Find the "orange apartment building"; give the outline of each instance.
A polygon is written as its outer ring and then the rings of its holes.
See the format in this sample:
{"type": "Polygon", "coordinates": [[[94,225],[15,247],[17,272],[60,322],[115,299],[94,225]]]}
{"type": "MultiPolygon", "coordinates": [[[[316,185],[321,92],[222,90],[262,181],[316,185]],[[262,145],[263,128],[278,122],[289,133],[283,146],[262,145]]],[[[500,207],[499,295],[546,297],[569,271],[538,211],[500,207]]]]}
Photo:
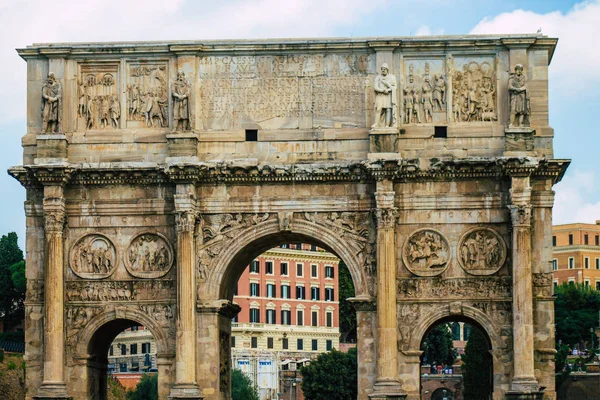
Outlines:
{"type": "Polygon", "coordinates": [[[552,264],[554,285],[557,286],[563,283],[568,282],[580,283],[600,290],[600,219],[594,224],[575,223],[573,224],[555,225],[553,228],[553,259],[552,264]]]}

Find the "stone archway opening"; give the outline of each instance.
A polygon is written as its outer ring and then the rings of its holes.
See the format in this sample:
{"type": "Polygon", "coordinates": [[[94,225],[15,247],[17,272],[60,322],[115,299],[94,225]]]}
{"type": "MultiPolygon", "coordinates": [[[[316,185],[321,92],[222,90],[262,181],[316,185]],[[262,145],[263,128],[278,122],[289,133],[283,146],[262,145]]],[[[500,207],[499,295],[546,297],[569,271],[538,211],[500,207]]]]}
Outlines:
{"type": "Polygon", "coordinates": [[[471,318],[459,315],[452,315],[437,320],[429,326],[422,338],[420,344],[421,355],[420,360],[420,400],[463,400],[466,391],[471,393],[471,398],[491,399],[494,391],[494,372],[493,359],[491,353],[493,349],[491,338],[481,324],[471,318]],[[473,397],[473,385],[478,397],[473,397]],[[476,385],[471,384],[476,381],[476,385]]]}
{"type": "Polygon", "coordinates": [[[94,332],[87,346],[89,357],[87,363],[87,386],[88,399],[108,400],[108,391],[111,387],[123,392],[129,389],[134,389],[145,373],[153,378],[158,375],[157,360],[156,361],[157,347],[156,338],[148,328],[138,321],[126,318],[118,318],[105,323],[94,332]]]}
{"type": "MultiPolygon", "coordinates": [[[[263,387],[258,388],[261,399],[277,398],[275,394],[280,393],[286,398],[300,398],[300,366],[320,354],[335,349],[345,351],[356,346],[356,312],[347,300],[343,306],[346,312],[350,307],[355,318],[354,334],[342,336],[353,338],[354,344],[340,343],[340,294],[343,298],[352,297],[356,294],[352,272],[332,246],[311,236],[290,232],[281,232],[262,237],[237,250],[223,276],[220,293],[223,298],[240,306],[239,312],[228,327],[220,323],[220,337],[228,337],[229,341],[221,339],[221,382],[228,382],[232,369],[239,369],[265,383],[268,372],[276,377],[271,386],[272,395],[263,387]],[[344,282],[343,293],[340,287],[339,278],[344,282]]],[[[225,385],[221,385],[222,391],[226,389],[225,385]]]]}

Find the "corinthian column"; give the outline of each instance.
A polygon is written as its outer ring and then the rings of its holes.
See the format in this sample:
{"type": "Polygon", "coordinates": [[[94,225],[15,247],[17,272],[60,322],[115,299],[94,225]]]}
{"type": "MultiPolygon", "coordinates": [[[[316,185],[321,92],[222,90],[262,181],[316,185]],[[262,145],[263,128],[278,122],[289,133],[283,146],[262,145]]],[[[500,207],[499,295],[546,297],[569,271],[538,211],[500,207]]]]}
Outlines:
{"type": "MultiPolygon", "coordinates": [[[[177,282],[178,302],[176,352],[176,382],[171,391],[170,399],[201,399],[200,391],[196,381],[196,323],[195,302],[196,298],[195,279],[195,264],[194,231],[197,215],[193,206],[193,195],[177,194],[175,198],[175,204],[177,223],[177,282]]],[[[178,193],[180,186],[188,185],[178,185],[178,193]]]]}
{"type": "Polygon", "coordinates": [[[398,377],[397,344],[396,267],[395,225],[397,216],[397,212],[394,206],[394,194],[391,181],[378,182],[377,192],[375,194],[377,207],[375,211],[377,224],[377,298],[378,342],[377,378],[374,387],[374,393],[370,394],[371,399],[395,399],[403,397],[398,377]]]}
{"type": "Polygon", "coordinates": [[[44,311],[44,352],[43,381],[35,399],[69,399],[64,380],[64,305],[63,288],[64,284],[63,269],[63,233],[66,220],[63,187],[59,185],[53,185],[44,187],[44,195],[43,206],[45,226],[46,252],[44,311]]]}
{"type": "Polygon", "coordinates": [[[513,293],[513,346],[514,368],[511,386],[511,392],[524,393],[535,393],[539,391],[539,386],[534,373],[533,305],[532,274],[531,199],[531,190],[528,177],[512,177],[511,200],[512,204],[508,207],[511,213],[512,227],[513,293]]]}

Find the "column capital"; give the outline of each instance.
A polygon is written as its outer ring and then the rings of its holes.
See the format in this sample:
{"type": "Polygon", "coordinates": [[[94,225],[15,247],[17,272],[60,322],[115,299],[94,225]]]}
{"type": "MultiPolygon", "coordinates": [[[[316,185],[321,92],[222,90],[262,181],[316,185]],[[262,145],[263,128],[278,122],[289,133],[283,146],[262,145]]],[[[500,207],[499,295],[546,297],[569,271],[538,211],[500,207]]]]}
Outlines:
{"type": "Polygon", "coordinates": [[[375,215],[378,228],[394,228],[398,217],[398,213],[396,207],[391,207],[389,208],[379,208],[375,209],[375,215]]]}
{"type": "Polygon", "coordinates": [[[52,197],[46,196],[43,200],[44,226],[47,233],[62,233],[66,222],[65,201],[63,196],[52,197]]]}
{"type": "Polygon", "coordinates": [[[511,205],[507,206],[511,214],[512,226],[515,227],[531,227],[531,218],[532,206],[529,204],[521,204],[519,205],[511,205]]]}
{"type": "Polygon", "coordinates": [[[199,216],[198,212],[191,210],[182,211],[176,212],[176,224],[177,232],[180,233],[190,232],[194,232],[196,223],[199,216]]]}

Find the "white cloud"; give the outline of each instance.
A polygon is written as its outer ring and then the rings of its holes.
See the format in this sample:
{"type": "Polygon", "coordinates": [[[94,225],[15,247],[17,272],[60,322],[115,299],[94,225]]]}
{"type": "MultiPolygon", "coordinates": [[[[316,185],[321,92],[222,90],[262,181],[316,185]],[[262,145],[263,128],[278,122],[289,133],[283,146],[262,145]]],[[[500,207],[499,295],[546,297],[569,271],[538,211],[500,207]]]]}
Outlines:
{"type": "Polygon", "coordinates": [[[441,35],[445,34],[443,29],[439,29],[434,31],[432,31],[430,27],[426,25],[421,25],[417,30],[415,34],[415,36],[428,36],[437,35],[441,35]]]}
{"type": "Polygon", "coordinates": [[[554,189],[556,194],[553,221],[554,224],[562,224],[579,222],[582,223],[595,223],[596,220],[600,220],[600,201],[595,203],[590,203],[586,198],[592,197],[600,184],[600,179],[591,171],[586,172],[578,170],[573,170],[571,174],[567,175],[554,189]]]}
{"type": "Polygon", "coordinates": [[[503,13],[491,18],[485,18],[472,29],[471,34],[500,33],[504,34],[517,33],[535,33],[540,27],[543,34],[552,37],[559,37],[559,42],[550,69],[551,80],[560,93],[572,95],[581,94],[582,88],[591,87],[600,83],[600,54],[597,41],[599,32],[600,16],[600,0],[580,2],[568,12],[564,14],[558,11],[542,14],[524,10],[517,10],[507,13],[503,13]]]}

